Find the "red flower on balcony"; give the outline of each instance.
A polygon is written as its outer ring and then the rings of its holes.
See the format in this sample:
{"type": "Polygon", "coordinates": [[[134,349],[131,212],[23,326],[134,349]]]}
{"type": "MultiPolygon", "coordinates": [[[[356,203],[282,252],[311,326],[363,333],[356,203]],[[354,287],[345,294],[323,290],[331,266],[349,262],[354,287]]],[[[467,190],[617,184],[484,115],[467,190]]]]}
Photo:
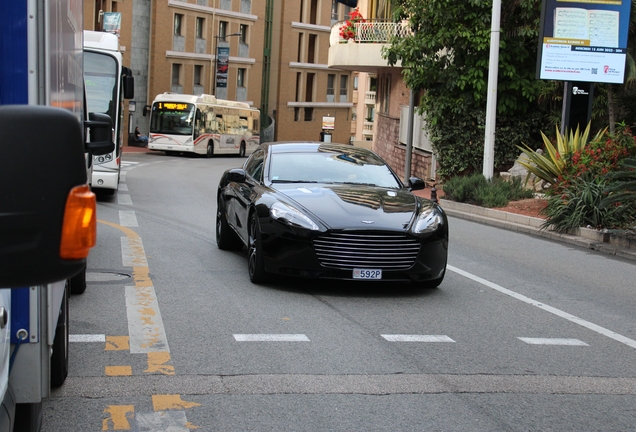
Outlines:
{"type": "Polygon", "coordinates": [[[357,8],[349,13],[349,19],[345,21],[344,25],[340,28],[340,35],[341,39],[348,40],[354,40],[356,35],[356,30],[355,23],[364,23],[365,21],[362,15],[357,8]]]}

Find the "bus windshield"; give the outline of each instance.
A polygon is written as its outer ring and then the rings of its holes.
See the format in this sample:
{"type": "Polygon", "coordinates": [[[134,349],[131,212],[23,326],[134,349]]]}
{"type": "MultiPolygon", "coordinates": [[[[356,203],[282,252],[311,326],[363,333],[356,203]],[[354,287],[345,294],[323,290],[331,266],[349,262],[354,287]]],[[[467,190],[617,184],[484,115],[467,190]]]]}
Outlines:
{"type": "Polygon", "coordinates": [[[150,127],[150,133],[157,133],[179,135],[192,135],[193,131],[193,125],[195,110],[195,105],[189,103],[167,102],[155,102],[152,107],[150,127]]]}
{"type": "Polygon", "coordinates": [[[118,72],[116,59],[108,55],[91,52],[84,52],[84,71],[86,92],[88,111],[108,114],[115,123],[117,116],[116,112],[118,103],[117,96],[117,76],[118,72]]]}

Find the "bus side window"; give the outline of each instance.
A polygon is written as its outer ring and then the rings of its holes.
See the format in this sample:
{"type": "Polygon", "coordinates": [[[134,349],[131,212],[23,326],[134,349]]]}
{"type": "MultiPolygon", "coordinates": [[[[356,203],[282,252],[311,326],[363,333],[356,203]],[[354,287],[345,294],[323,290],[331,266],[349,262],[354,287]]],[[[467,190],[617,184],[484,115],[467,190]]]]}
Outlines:
{"type": "Polygon", "coordinates": [[[218,133],[225,133],[225,124],[223,120],[223,116],[222,115],[218,115],[216,116],[217,122],[218,133]]]}
{"type": "Polygon", "coordinates": [[[201,133],[201,121],[202,117],[201,112],[197,107],[195,114],[194,131],[194,138],[197,138],[201,133]]]}

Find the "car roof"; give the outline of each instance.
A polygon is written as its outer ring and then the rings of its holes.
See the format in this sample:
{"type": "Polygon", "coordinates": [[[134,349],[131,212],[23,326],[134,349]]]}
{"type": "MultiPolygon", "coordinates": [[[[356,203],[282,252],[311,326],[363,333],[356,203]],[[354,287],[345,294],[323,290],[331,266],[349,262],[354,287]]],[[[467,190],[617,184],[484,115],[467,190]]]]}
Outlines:
{"type": "Polygon", "coordinates": [[[351,145],[334,143],[329,143],[314,141],[282,141],[280,142],[272,142],[266,144],[272,154],[277,153],[306,153],[329,152],[352,154],[372,154],[372,152],[364,148],[359,147],[355,147],[351,145]]]}

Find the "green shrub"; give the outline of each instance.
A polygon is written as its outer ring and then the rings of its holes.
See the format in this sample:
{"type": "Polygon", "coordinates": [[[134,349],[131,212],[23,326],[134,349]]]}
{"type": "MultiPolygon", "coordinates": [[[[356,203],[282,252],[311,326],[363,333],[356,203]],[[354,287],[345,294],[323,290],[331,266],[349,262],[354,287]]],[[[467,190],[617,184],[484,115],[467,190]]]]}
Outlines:
{"type": "Polygon", "coordinates": [[[604,191],[607,185],[607,180],[600,178],[593,178],[589,176],[575,177],[569,184],[567,188],[561,188],[558,193],[553,193],[548,199],[548,203],[542,214],[546,216],[546,221],[541,227],[545,229],[551,227],[556,231],[562,233],[572,229],[583,227],[589,227],[597,229],[604,228],[621,228],[633,221],[634,211],[626,211],[618,205],[601,207],[600,203],[604,197],[604,191]]]}
{"type": "Polygon", "coordinates": [[[496,177],[489,181],[481,174],[474,174],[469,176],[461,176],[455,177],[445,182],[443,188],[445,197],[454,201],[472,204],[490,208],[495,207],[505,207],[509,201],[527,198],[532,198],[533,194],[531,190],[524,189],[521,180],[516,177],[512,182],[508,182],[498,177],[496,177]]]}
{"type": "Polygon", "coordinates": [[[606,188],[604,192],[608,194],[600,204],[601,208],[617,205],[622,209],[626,211],[630,209],[636,212],[636,159],[625,159],[619,164],[624,170],[615,171],[607,175],[606,179],[611,182],[606,188]]]}

